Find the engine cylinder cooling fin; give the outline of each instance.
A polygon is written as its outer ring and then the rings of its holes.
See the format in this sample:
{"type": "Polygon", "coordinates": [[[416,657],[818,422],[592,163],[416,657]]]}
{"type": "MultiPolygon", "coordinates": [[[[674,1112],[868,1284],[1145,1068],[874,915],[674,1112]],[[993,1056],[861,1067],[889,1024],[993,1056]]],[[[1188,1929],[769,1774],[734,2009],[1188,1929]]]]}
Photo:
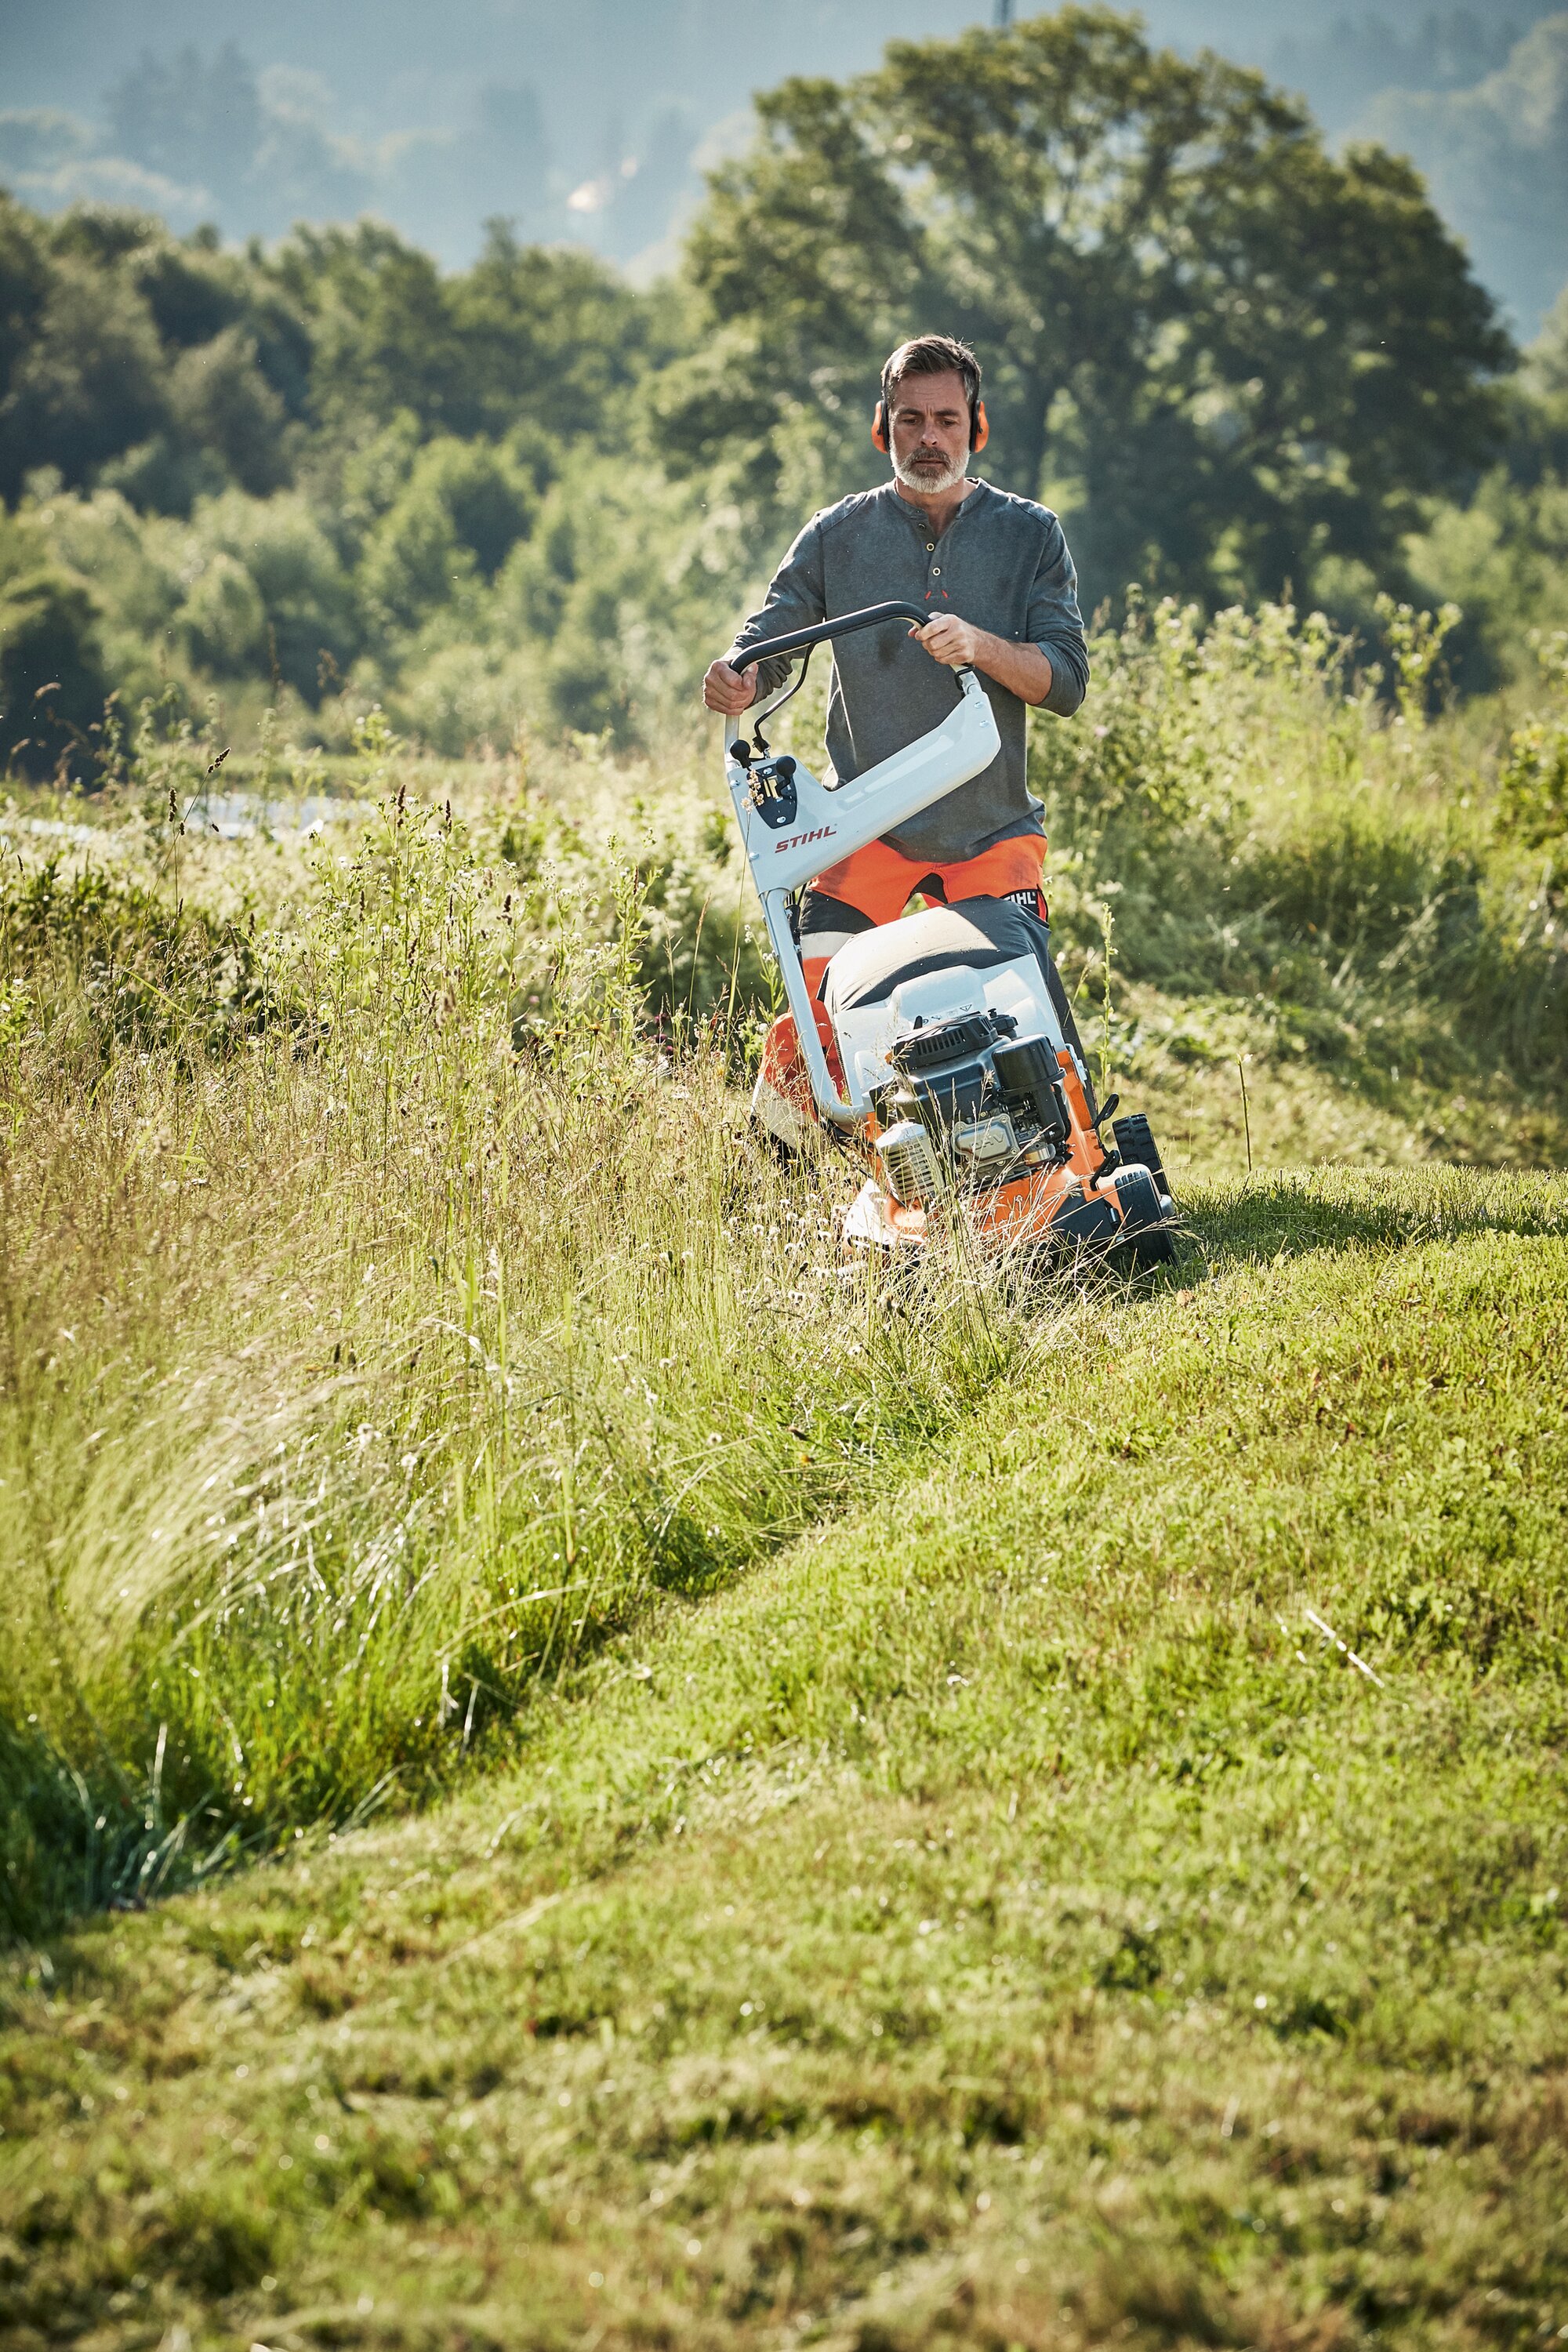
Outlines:
{"type": "Polygon", "coordinates": [[[887,1188],[901,1207],[927,1206],[938,1200],[945,1188],[943,1171],[936,1150],[925,1126],[913,1119],[902,1119],[878,1137],[875,1147],[887,1188]]]}

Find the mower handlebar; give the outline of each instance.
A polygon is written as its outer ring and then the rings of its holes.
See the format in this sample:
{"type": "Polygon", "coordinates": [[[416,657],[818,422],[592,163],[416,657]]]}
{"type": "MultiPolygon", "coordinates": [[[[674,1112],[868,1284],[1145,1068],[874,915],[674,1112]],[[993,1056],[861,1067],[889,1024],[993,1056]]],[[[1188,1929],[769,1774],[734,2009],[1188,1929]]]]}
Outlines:
{"type": "Polygon", "coordinates": [[[867,607],[738,648],[731,666],[742,671],[764,659],[811,648],[818,644],[871,626],[893,620],[903,620],[921,627],[932,615],[910,602],[890,601],[867,607]]]}

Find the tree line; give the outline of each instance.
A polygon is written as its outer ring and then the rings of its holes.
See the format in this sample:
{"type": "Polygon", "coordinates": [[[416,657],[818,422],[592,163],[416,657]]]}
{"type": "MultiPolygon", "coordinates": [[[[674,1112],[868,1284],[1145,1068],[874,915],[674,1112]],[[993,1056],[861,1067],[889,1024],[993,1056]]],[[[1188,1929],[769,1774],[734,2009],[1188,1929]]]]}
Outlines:
{"type": "Polygon", "coordinates": [[[984,359],[993,434],[986,475],[1062,512],[1091,607],[1139,584],[1215,606],[1290,592],[1365,625],[1379,589],[1454,595],[1469,609],[1458,656],[1471,685],[1496,679],[1527,625],[1568,609],[1568,312],[1523,370],[1492,305],[1407,163],[1373,147],[1333,157],[1305,110],[1237,66],[1152,49],[1134,19],[1073,5],[1002,30],[889,47],[879,70],[847,82],[797,79],[760,98],[752,146],[716,173],[673,278],[640,293],[584,254],[522,245],[498,221],[472,268],[449,275],[384,226],[300,227],[279,245],[235,249],[129,212],[82,208],[48,220],[0,198],[0,676],[7,753],[42,771],[93,723],[107,695],[288,694],[304,722],[342,696],[380,698],[445,751],[531,722],[647,737],[811,509],[878,476],[866,429],[879,362],[903,333],[937,325],[970,338],[984,359]]]}

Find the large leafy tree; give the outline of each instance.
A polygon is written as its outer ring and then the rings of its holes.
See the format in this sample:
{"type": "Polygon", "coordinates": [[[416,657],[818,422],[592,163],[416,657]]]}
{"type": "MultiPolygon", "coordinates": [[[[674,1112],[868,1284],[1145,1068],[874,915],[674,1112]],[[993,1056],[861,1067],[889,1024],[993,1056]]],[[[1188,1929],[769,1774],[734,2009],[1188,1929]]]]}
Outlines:
{"type": "Polygon", "coordinates": [[[409,412],[426,432],[502,435],[521,419],[534,419],[567,439],[595,434],[647,358],[654,309],[588,256],[519,246],[504,224],[492,223],[479,262],[468,273],[444,278],[432,259],[376,222],[362,221],[353,228],[298,229],[268,267],[310,326],[313,345],[311,395],[315,415],[327,429],[354,441],[365,427],[409,412]]]}
{"type": "Polygon", "coordinates": [[[830,495],[868,477],[864,425],[877,362],[903,333],[940,326],[973,339],[987,364],[994,479],[1056,503],[1067,516],[1091,599],[1134,579],[1214,596],[1308,585],[1328,555],[1387,568],[1422,497],[1483,464],[1499,429],[1495,378],[1513,357],[1489,302],[1406,164],[1374,148],[1331,158],[1307,114],[1249,70],[1151,49],[1136,20],[1074,5],[1005,30],[889,47],[881,69],[847,84],[795,79],[759,100],[760,135],[751,152],[717,174],[689,246],[689,272],[713,326],[702,352],[669,373],[659,404],[666,454],[694,466],[725,456],[758,496],[830,495]]]}
{"type": "Polygon", "coordinates": [[[193,497],[233,478],[259,492],[276,486],[288,472],[287,425],[304,409],[310,347],[302,323],[273,285],[242,257],[220,254],[210,236],[174,241],[156,220],[133,212],[88,206],[44,222],[0,193],[0,498],[16,499],[32,471],[49,467],[72,486],[112,476],[142,504],[188,507],[193,497]]]}

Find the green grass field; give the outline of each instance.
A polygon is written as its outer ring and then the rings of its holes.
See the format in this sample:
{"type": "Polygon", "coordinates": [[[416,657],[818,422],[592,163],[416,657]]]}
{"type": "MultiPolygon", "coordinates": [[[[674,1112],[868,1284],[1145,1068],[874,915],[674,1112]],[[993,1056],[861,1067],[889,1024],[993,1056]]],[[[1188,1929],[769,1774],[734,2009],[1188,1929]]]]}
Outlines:
{"type": "MultiPolygon", "coordinates": [[[[1147,1283],[977,1265],[956,1248],[894,1286],[842,1266],[832,1220],[854,1179],[834,1156],[780,1171],[747,1140],[742,1112],[767,983],[702,772],[616,766],[598,746],[437,769],[363,726],[324,835],[202,831],[202,744],[175,739],[97,804],[21,796],[0,810],[0,2341],[22,2352],[679,2347],[1489,2347],[1568,2340],[1568,2008],[1564,2008],[1568,1280],[1568,977],[1554,803],[1521,801],[1494,734],[1353,692],[1311,624],[1162,614],[1098,650],[1097,725],[1047,733],[1057,943],[1092,1056],[1163,1138],[1186,1219],[1178,1264],[1147,1283]]],[[[274,744],[247,780],[268,796],[305,787],[274,744]]]]}
{"type": "Polygon", "coordinates": [[[1062,1296],[993,1393],[920,1464],[870,1475],[858,1500],[722,1594],[666,1601],[533,1707],[512,1765],[434,1813],[360,1828],[143,1915],[89,1922],[15,1958],[5,1986],[3,2304],[10,2341],[277,2345],[1273,2344],[1544,2342],[1568,2323],[1563,1742],[1568,1189],[1554,1180],[1422,1172],[1277,1176],[1196,1192],[1184,1263],[1155,1294],[1062,1296]]]}

